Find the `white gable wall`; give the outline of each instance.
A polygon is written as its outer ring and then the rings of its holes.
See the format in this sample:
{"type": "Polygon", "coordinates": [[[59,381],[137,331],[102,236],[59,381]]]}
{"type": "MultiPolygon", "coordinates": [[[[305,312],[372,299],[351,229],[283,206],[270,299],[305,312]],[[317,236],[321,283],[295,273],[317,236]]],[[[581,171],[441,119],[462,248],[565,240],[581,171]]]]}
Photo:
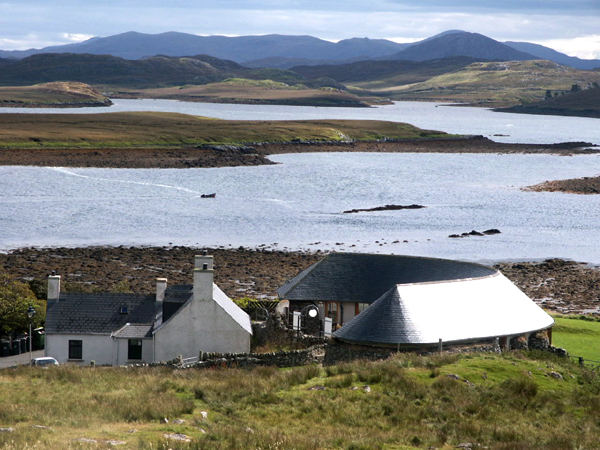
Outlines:
{"type": "MultiPolygon", "coordinates": [[[[226,353],[230,352],[235,353],[250,352],[251,333],[241,325],[216,302],[212,300],[194,298],[181,307],[170,319],[155,331],[155,361],[165,361],[173,359],[180,355],[185,358],[198,356],[200,351],[226,353]]],[[[219,289],[214,285],[215,293],[219,289]]]]}

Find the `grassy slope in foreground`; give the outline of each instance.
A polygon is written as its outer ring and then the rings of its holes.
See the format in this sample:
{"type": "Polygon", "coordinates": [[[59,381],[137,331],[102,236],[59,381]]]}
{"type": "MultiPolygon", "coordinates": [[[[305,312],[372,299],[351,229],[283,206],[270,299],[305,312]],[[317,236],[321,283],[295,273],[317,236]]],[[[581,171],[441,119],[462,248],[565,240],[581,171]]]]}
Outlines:
{"type": "Polygon", "coordinates": [[[26,367],[0,371],[0,426],[14,428],[13,432],[0,433],[0,446],[4,448],[63,448],[82,445],[76,439],[96,439],[103,449],[109,439],[125,442],[118,448],[311,448],[453,448],[466,441],[477,447],[512,449],[547,448],[595,448],[600,430],[600,377],[598,373],[546,354],[512,352],[508,354],[473,354],[420,357],[413,354],[399,354],[386,361],[349,363],[326,367],[310,366],[285,369],[266,367],[251,370],[227,369],[173,371],[165,368],[99,368],[61,367],[44,370],[26,367]],[[165,433],[183,433],[192,439],[192,447],[164,438],[165,433]],[[175,418],[185,419],[184,423],[174,423],[175,418]],[[561,374],[561,379],[554,378],[550,373],[561,374]],[[36,428],[32,425],[43,425],[51,428],[36,428]],[[160,423],[165,416],[169,424],[160,423]],[[201,411],[208,412],[204,420],[201,411]]]}
{"type": "MultiPolygon", "coordinates": [[[[584,87],[593,82],[600,82],[600,72],[577,70],[548,61],[512,61],[508,62],[478,62],[456,71],[433,77],[424,82],[390,87],[371,91],[387,95],[396,100],[417,100],[461,102],[491,106],[506,106],[543,100],[547,90],[556,91],[568,91],[574,83],[584,87]]],[[[368,90],[369,84],[357,85],[368,90]]]]}
{"type": "Polygon", "coordinates": [[[14,86],[0,87],[0,107],[72,107],[95,106],[108,106],[113,103],[105,96],[87,84],[76,82],[52,82],[26,86],[14,86]]]}
{"type": "Polygon", "coordinates": [[[441,132],[420,129],[409,124],[379,121],[330,120],[292,121],[232,121],[211,119],[174,113],[138,112],[82,114],[0,114],[0,148],[93,148],[176,147],[212,144],[277,143],[306,141],[341,142],[350,140],[363,141],[372,141],[384,139],[419,139],[451,136],[441,132]]]}
{"type": "Polygon", "coordinates": [[[201,102],[260,104],[296,105],[313,106],[328,106],[365,107],[374,101],[381,103],[382,99],[368,98],[362,98],[342,90],[324,87],[320,88],[310,88],[299,84],[293,85],[271,80],[255,80],[239,78],[234,78],[223,81],[201,85],[191,85],[146,89],[120,89],[114,92],[112,96],[116,98],[150,98],[171,99],[201,102]]]}
{"type": "Polygon", "coordinates": [[[553,330],[553,345],[564,348],[573,356],[580,356],[584,358],[596,361],[600,361],[600,322],[593,320],[586,320],[576,317],[563,316],[561,317],[555,317],[556,324],[553,330]]]}

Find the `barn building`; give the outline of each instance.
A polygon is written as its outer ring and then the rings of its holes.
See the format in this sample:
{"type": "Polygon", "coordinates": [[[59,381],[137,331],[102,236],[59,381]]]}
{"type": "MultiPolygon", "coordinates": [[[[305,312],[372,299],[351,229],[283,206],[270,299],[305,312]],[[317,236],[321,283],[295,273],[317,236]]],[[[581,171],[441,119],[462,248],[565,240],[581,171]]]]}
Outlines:
{"type": "Polygon", "coordinates": [[[144,295],[113,293],[90,294],[86,293],[60,293],[60,275],[50,275],[48,282],[48,288],[46,324],[46,356],[54,357],[61,363],[89,364],[93,361],[99,365],[118,365],[134,363],[167,361],[179,357],[197,357],[200,352],[249,352],[252,330],[249,316],[221,291],[213,281],[213,256],[203,255],[195,257],[193,284],[168,287],[166,278],[157,278],[155,295],[144,295]]]}
{"type": "Polygon", "coordinates": [[[344,253],[332,253],[294,277],[278,290],[280,298],[288,300],[292,311],[304,311],[312,304],[319,309],[321,318],[329,317],[333,321],[336,339],[355,344],[416,347],[437,345],[441,339],[445,343],[469,343],[499,338],[500,345],[509,346],[513,337],[527,337],[541,330],[549,330],[550,337],[554,320],[496,269],[479,264],[442,259],[406,256],[344,253]]]}

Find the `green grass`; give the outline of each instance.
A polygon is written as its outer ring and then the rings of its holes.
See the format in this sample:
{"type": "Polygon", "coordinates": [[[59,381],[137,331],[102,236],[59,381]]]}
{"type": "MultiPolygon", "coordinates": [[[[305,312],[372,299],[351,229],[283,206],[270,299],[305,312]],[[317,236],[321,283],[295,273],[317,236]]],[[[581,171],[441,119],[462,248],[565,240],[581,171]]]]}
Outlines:
{"type": "Polygon", "coordinates": [[[193,146],[205,144],[244,144],[262,142],[276,143],[306,141],[332,141],[336,142],[348,140],[369,141],[386,138],[393,139],[424,139],[450,135],[437,131],[423,130],[405,123],[361,120],[260,121],[227,121],[173,113],[139,112],[91,114],[0,114],[0,148],[129,148],[133,147],[150,148],[193,146]]]}
{"type": "Polygon", "coordinates": [[[596,321],[583,320],[579,318],[569,318],[565,316],[561,317],[555,317],[556,324],[553,329],[553,345],[559,347],[565,348],[571,355],[581,356],[585,359],[600,361],[600,322],[596,321]]]}
{"type": "Polygon", "coordinates": [[[452,448],[462,442],[470,442],[493,448],[595,448],[600,430],[600,377],[598,373],[548,354],[513,352],[509,354],[471,354],[422,357],[412,354],[399,354],[386,361],[347,363],[325,368],[311,366],[283,369],[267,367],[250,370],[230,369],[172,371],[164,368],[144,368],[132,369],[61,367],[47,370],[24,368],[0,371],[0,426],[14,426],[14,433],[0,433],[0,448],[82,448],[73,440],[83,437],[100,440],[115,439],[127,442],[122,448],[300,448],[452,448]],[[185,433],[193,439],[191,444],[167,443],[162,435],[169,433],[185,433]],[[563,380],[548,376],[551,371],[561,373],[563,380]],[[51,430],[32,428],[33,424],[50,426],[51,430]],[[159,421],[163,416],[171,419],[168,425],[159,421]],[[202,420],[201,411],[208,411],[208,420],[202,420]],[[185,419],[184,424],[173,424],[175,418],[185,419]]]}

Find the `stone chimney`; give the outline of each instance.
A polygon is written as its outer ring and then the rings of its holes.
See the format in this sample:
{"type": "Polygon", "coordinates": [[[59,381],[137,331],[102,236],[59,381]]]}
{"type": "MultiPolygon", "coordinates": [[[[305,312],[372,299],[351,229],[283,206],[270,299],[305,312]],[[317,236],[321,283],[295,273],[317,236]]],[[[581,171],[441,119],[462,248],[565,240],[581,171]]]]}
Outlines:
{"type": "Polygon", "coordinates": [[[60,295],[60,283],[61,277],[53,272],[53,274],[48,276],[47,297],[47,301],[49,305],[51,304],[58,303],[60,295]]]}
{"type": "Polygon", "coordinates": [[[156,289],[155,312],[155,327],[162,325],[163,311],[163,304],[165,296],[167,285],[167,278],[156,278],[156,289]]]}
{"type": "Polygon", "coordinates": [[[193,276],[193,293],[194,301],[212,301],[213,297],[213,282],[214,278],[213,263],[213,257],[210,255],[195,255],[195,266],[193,276]]]}

